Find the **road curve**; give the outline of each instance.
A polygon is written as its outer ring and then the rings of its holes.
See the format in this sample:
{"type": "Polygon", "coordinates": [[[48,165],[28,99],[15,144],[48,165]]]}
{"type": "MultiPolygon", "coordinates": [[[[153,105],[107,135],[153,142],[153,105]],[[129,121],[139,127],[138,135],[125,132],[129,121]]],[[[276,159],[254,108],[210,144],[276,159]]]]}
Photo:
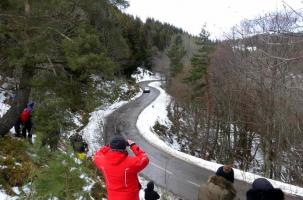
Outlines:
{"type": "MultiPolygon", "coordinates": [[[[146,178],[154,181],[156,185],[159,185],[171,192],[177,196],[184,200],[197,200],[198,189],[201,184],[206,182],[209,176],[215,173],[195,165],[193,165],[171,155],[158,149],[142,137],[137,129],[136,124],[139,115],[144,109],[146,107],[157,98],[160,92],[156,89],[150,86],[150,93],[145,93],[135,100],[121,107],[106,118],[105,129],[105,140],[107,144],[115,134],[122,134],[125,138],[134,140],[149,155],[150,161],[148,166],[141,174],[146,178]]],[[[246,199],[245,195],[247,190],[251,187],[248,183],[236,180],[235,181],[234,185],[238,192],[238,196],[242,200],[246,199]]],[[[144,87],[153,81],[140,82],[140,87],[144,87]]],[[[291,197],[285,198],[288,200],[302,199],[303,198],[291,197]]]]}

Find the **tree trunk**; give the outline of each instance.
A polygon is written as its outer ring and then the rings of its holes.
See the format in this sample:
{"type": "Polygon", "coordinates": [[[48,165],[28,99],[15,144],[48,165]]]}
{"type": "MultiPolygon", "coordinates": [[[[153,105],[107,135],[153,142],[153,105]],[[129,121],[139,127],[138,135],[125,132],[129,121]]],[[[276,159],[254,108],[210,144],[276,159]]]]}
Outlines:
{"type": "Polygon", "coordinates": [[[33,76],[33,69],[30,67],[24,67],[22,71],[22,75],[20,81],[19,86],[16,92],[16,98],[13,102],[12,106],[11,107],[0,120],[0,135],[3,136],[8,133],[11,128],[13,127],[17,120],[20,114],[26,106],[27,105],[31,89],[31,83],[33,76]]]}

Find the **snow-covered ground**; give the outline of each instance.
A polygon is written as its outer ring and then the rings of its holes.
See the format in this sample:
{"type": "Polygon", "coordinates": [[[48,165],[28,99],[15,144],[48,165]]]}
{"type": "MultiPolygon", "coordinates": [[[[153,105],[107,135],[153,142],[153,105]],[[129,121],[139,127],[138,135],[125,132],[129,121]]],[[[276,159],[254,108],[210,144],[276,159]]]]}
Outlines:
{"type": "MultiPolygon", "coordinates": [[[[167,111],[166,109],[169,104],[170,96],[160,87],[160,83],[156,82],[153,82],[148,85],[154,87],[160,91],[160,94],[158,98],[144,110],[141,113],[138,118],[137,127],[142,135],[155,146],[172,155],[176,156],[185,161],[199,166],[215,172],[222,164],[220,164],[204,160],[187,154],[179,151],[168,145],[163,141],[154,133],[152,128],[158,120],[162,124],[171,124],[167,116],[167,111]]],[[[303,188],[280,182],[275,180],[267,179],[272,183],[274,187],[281,188],[284,192],[295,195],[303,196],[303,188]]],[[[261,176],[240,170],[234,169],[236,179],[251,183],[256,179],[261,177],[261,176]]]]}
{"type": "Polygon", "coordinates": [[[19,198],[17,197],[12,197],[8,195],[2,190],[0,190],[0,200],[15,200],[19,198]]]}

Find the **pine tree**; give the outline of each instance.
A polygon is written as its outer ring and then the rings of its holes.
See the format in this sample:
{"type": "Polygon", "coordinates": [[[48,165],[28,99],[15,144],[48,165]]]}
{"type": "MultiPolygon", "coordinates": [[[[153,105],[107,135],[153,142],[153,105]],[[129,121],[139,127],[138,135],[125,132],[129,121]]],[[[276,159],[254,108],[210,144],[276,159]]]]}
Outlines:
{"type": "Polygon", "coordinates": [[[117,75],[125,74],[130,75],[140,64],[151,68],[152,50],[155,45],[162,49],[166,46],[172,34],[181,31],[169,25],[154,21],[149,24],[154,30],[149,30],[139,18],[132,17],[121,12],[117,7],[127,7],[128,1],[122,0],[89,0],[85,1],[51,0],[40,1],[36,0],[13,0],[9,1],[5,0],[0,2],[0,74],[4,77],[13,77],[16,84],[16,99],[9,110],[0,120],[0,135],[4,135],[9,131],[28,102],[30,95],[38,104],[35,120],[47,127],[35,126],[41,131],[55,131],[67,124],[66,120],[55,120],[55,116],[44,119],[39,119],[42,115],[40,110],[49,113],[59,110],[57,109],[74,111],[85,108],[88,91],[91,87],[90,80],[91,74],[98,75],[104,79],[110,79],[117,75]],[[55,106],[49,103],[50,99],[59,104],[55,106]],[[51,128],[47,125],[54,126],[51,128]],[[44,120],[48,123],[43,123],[44,120]]]}
{"type": "MultiPolygon", "coordinates": [[[[94,9],[87,9],[87,5],[83,3],[65,0],[57,0],[53,1],[47,0],[42,2],[37,0],[25,1],[14,0],[1,2],[0,35],[0,53],[1,57],[0,68],[0,73],[5,76],[13,74],[17,84],[16,99],[11,108],[0,120],[0,135],[6,134],[16,121],[19,114],[25,106],[28,100],[32,87],[33,78],[45,74],[50,74],[46,77],[56,80],[62,77],[66,76],[58,82],[66,82],[65,85],[72,81],[77,86],[86,83],[90,74],[94,73],[98,73],[105,77],[113,75],[116,70],[116,66],[101,43],[100,36],[98,32],[92,27],[87,17],[91,13],[84,13],[94,9]]],[[[52,93],[56,92],[54,85],[47,84],[45,92],[52,93]]],[[[71,92],[62,92],[66,97],[66,94],[74,94],[71,92]]],[[[56,85],[58,81],[50,81],[56,85]]]]}
{"type": "Polygon", "coordinates": [[[196,43],[199,47],[198,52],[194,54],[192,58],[191,59],[191,70],[189,75],[186,79],[186,81],[192,85],[194,90],[197,94],[195,95],[201,95],[202,92],[203,94],[203,89],[206,84],[207,80],[208,68],[210,64],[210,54],[213,50],[214,49],[214,45],[209,38],[209,32],[206,31],[205,28],[202,28],[196,43]]]}
{"type": "MultiPolygon", "coordinates": [[[[78,165],[74,162],[73,158],[60,152],[55,152],[55,154],[51,154],[48,156],[49,160],[44,161],[43,165],[42,165],[40,170],[36,172],[35,177],[33,181],[34,189],[34,193],[31,199],[51,199],[55,198],[62,199],[77,199],[83,195],[83,188],[85,184],[85,180],[80,177],[82,173],[78,165]]],[[[43,152],[47,154],[47,151],[43,152]]],[[[39,156],[45,156],[44,154],[39,156]]]]}
{"type": "Polygon", "coordinates": [[[184,47],[183,48],[182,37],[181,35],[177,35],[174,40],[174,41],[171,46],[167,54],[170,59],[171,63],[170,65],[171,71],[173,76],[180,72],[182,70],[183,66],[183,65],[181,62],[181,61],[183,57],[186,53],[186,51],[184,47]]]}

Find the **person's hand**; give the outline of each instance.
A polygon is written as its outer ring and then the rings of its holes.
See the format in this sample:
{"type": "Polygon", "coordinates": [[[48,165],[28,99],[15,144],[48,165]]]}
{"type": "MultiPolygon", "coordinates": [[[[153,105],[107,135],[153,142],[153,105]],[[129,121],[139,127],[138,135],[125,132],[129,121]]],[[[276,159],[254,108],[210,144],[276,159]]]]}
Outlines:
{"type": "Polygon", "coordinates": [[[130,146],[134,144],[135,144],[135,142],[131,140],[127,140],[129,145],[130,146]]]}

